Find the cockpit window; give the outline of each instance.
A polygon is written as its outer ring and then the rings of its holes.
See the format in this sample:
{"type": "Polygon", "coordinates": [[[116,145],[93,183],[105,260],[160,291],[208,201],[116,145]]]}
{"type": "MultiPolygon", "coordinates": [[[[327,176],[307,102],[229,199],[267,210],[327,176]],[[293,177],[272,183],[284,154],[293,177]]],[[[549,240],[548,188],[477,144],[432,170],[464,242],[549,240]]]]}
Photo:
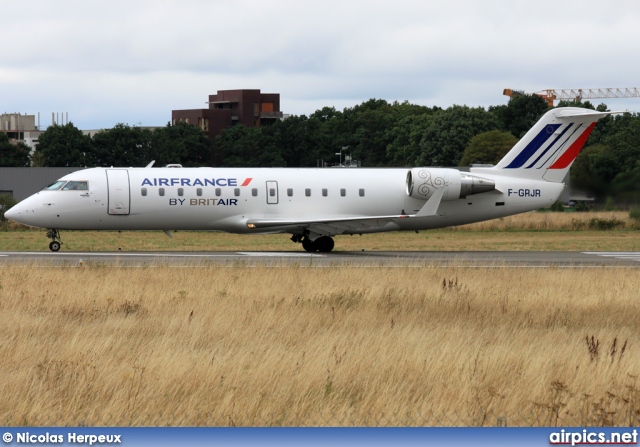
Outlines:
{"type": "Polygon", "coordinates": [[[64,181],[57,181],[43,189],[48,190],[58,190],[62,188],[62,186],[66,184],[68,182],[64,181]]]}
{"type": "Polygon", "coordinates": [[[88,182],[84,181],[70,181],[61,189],[64,190],[88,190],[88,182]]]}

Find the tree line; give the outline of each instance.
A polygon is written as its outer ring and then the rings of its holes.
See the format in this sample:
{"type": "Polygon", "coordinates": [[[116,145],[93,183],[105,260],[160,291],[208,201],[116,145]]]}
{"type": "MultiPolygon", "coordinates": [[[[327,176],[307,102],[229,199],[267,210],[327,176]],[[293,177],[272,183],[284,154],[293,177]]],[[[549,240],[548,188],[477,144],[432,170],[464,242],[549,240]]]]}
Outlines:
{"type": "MultiPolygon", "coordinates": [[[[336,164],[348,155],[365,167],[440,166],[467,166],[473,163],[494,164],[523,136],[548,109],[547,102],[537,95],[524,95],[511,98],[508,104],[485,108],[454,105],[447,109],[373,99],[340,111],[332,107],[325,107],[309,115],[292,116],[269,126],[257,127],[236,126],[226,129],[212,143],[200,128],[183,123],[150,130],[121,124],[91,136],[85,135],[72,124],[50,126],[40,137],[36,151],[30,159],[23,147],[11,145],[0,138],[0,166],[143,166],[156,159],[156,166],[177,163],[187,166],[264,167],[311,167],[336,164]]],[[[640,115],[627,113],[601,119],[571,170],[572,184],[601,196],[616,196],[628,201],[640,201],[640,115]]],[[[589,102],[564,102],[557,105],[596,108],[589,102]]],[[[596,110],[607,111],[607,106],[601,103],[596,110]]]]}

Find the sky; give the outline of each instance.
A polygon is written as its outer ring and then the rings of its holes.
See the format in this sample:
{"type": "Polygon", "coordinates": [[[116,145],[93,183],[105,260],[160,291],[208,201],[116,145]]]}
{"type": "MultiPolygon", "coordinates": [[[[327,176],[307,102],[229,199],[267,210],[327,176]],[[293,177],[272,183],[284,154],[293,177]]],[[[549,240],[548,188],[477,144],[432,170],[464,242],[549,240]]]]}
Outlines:
{"type": "MultiPolygon", "coordinates": [[[[547,89],[640,87],[640,3],[636,0],[605,1],[599,0],[439,0],[365,0],[232,0],[128,0],[124,1],[48,0],[0,0],[0,112],[40,115],[42,128],[50,124],[52,112],[66,114],[79,129],[109,128],[118,123],[142,126],[164,126],[171,118],[171,110],[207,108],[208,95],[231,89],[259,89],[264,93],[279,93],[283,113],[307,116],[326,105],[341,110],[374,98],[445,108],[455,104],[486,107],[508,103],[502,89],[510,88],[532,93],[547,89]]],[[[640,111],[640,98],[592,100],[593,104],[605,103],[613,110],[640,111]]]]}

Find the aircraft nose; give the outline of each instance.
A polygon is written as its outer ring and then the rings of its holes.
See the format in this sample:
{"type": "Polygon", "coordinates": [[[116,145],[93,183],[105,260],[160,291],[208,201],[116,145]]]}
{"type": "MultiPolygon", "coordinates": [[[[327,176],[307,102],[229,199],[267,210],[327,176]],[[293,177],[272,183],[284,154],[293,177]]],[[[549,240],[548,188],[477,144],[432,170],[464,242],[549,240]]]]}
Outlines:
{"type": "Polygon", "coordinates": [[[27,225],[30,224],[25,220],[29,220],[27,215],[26,210],[22,203],[18,203],[4,213],[5,220],[6,219],[12,220],[19,223],[27,225]]]}
{"type": "Polygon", "coordinates": [[[36,227],[48,227],[51,223],[51,213],[46,213],[46,205],[52,205],[50,204],[42,204],[42,198],[37,194],[20,202],[5,212],[5,217],[9,219],[24,225],[36,227]]]}
{"type": "Polygon", "coordinates": [[[14,220],[16,220],[16,218],[19,214],[18,208],[17,205],[14,205],[13,207],[8,210],[4,213],[4,217],[7,219],[14,220]]]}

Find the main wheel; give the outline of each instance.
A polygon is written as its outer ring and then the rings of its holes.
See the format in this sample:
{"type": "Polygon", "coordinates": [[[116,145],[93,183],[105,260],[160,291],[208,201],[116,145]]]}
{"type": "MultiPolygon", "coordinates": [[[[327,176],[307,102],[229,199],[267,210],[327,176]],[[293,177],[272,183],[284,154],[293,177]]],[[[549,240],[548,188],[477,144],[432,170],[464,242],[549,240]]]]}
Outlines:
{"type": "Polygon", "coordinates": [[[311,241],[309,238],[305,237],[302,241],[302,245],[305,250],[309,252],[315,251],[317,250],[315,247],[314,241],[311,241]]]}
{"type": "Polygon", "coordinates": [[[49,245],[50,250],[56,252],[60,250],[61,246],[61,244],[60,243],[56,241],[52,241],[49,245]]]}
{"type": "Polygon", "coordinates": [[[333,250],[334,246],[334,241],[331,237],[327,236],[322,236],[314,241],[314,246],[318,252],[329,252],[333,250]]]}

